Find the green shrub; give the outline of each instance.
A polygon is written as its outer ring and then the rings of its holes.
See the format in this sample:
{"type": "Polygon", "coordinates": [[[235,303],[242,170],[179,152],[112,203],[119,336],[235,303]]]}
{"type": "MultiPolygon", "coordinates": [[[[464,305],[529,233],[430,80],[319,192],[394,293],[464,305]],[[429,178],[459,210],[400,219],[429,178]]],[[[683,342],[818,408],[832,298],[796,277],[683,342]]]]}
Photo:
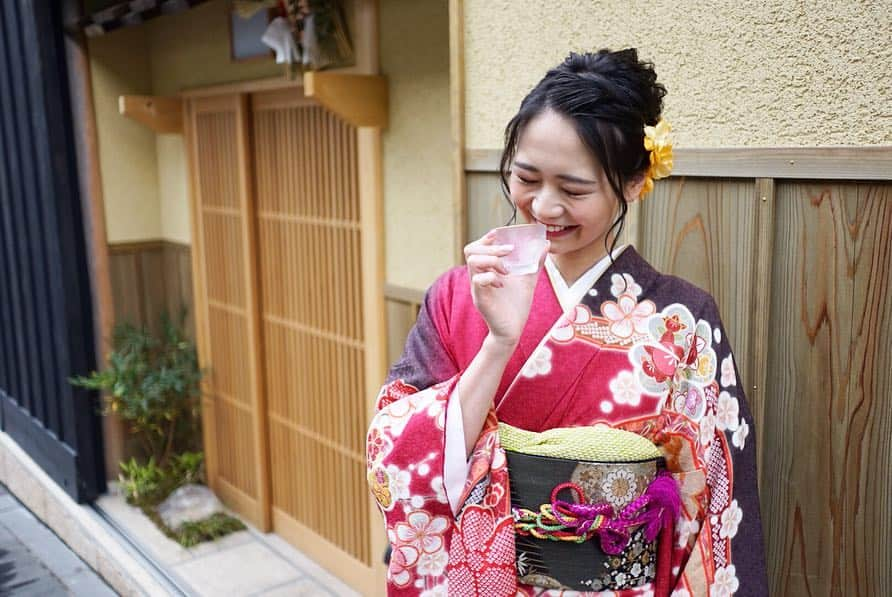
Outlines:
{"type": "Polygon", "coordinates": [[[154,458],[150,457],[147,463],[141,464],[134,458],[119,464],[121,471],[119,477],[121,491],[128,503],[139,506],[159,503],[171,492],[169,477],[167,473],[155,463],[154,458]]]}
{"type": "Polygon", "coordinates": [[[182,326],[184,315],[180,319],[179,325],[173,324],[165,314],[162,318],[162,336],[157,338],[145,328],[140,328],[127,323],[116,325],[113,336],[113,349],[108,358],[108,368],[90,375],[71,378],[72,384],[104,392],[104,414],[115,413],[122,419],[141,446],[146,457],[154,460],[161,467],[165,467],[172,455],[195,447],[196,430],[200,427],[199,414],[202,372],[199,367],[195,345],[186,338],[182,326]]]}

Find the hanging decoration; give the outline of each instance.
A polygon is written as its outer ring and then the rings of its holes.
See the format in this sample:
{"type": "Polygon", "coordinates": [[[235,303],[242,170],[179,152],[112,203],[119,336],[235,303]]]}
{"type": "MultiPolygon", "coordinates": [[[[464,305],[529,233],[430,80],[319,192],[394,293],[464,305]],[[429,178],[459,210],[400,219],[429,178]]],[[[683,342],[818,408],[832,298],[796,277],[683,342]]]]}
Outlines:
{"type": "MultiPolygon", "coordinates": [[[[261,40],[276,52],[276,62],[289,65],[289,71],[298,66],[305,70],[317,70],[354,64],[354,52],[342,5],[338,0],[277,0],[281,15],[272,20],[261,40]]],[[[249,15],[269,5],[269,0],[241,0],[235,4],[239,13],[249,15]]]]}

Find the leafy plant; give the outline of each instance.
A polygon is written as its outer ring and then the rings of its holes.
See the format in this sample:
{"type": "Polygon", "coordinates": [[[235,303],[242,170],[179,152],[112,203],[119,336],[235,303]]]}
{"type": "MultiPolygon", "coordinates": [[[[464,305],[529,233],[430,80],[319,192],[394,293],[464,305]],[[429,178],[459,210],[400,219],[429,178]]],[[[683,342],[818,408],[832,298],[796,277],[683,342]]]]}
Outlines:
{"type": "Polygon", "coordinates": [[[134,457],[127,461],[119,464],[121,471],[119,478],[121,489],[128,503],[138,505],[157,503],[164,499],[170,492],[168,476],[166,472],[156,464],[154,458],[150,458],[146,464],[140,464],[134,457]]]}
{"type": "Polygon", "coordinates": [[[134,458],[120,464],[119,484],[127,503],[139,506],[155,506],[164,500],[177,488],[188,483],[204,483],[203,452],[187,452],[171,457],[168,467],[160,467],[151,456],[145,464],[140,463],[134,458]]]}
{"type": "Polygon", "coordinates": [[[126,323],[115,326],[113,337],[113,349],[108,358],[108,368],[90,375],[71,378],[72,384],[105,392],[104,414],[115,413],[123,420],[148,457],[155,460],[159,467],[165,467],[172,454],[192,447],[199,418],[200,383],[202,376],[194,344],[187,339],[182,328],[183,316],[177,326],[165,314],[162,318],[162,335],[156,338],[145,328],[126,323]]]}
{"type": "Polygon", "coordinates": [[[240,520],[225,513],[219,512],[202,520],[184,522],[173,534],[173,538],[185,547],[191,547],[201,542],[214,540],[233,532],[245,529],[245,525],[240,520]]]}
{"type": "Polygon", "coordinates": [[[172,456],[168,467],[160,468],[151,457],[144,465],[133,458],[120,464],[121,472],[119,476],[121,490],[127,502],[140,508],[147,517],[151,519],[162,532],[185,547],[190,547],[205,541],[211,541],[233,532],[245,529],[245,525],[238,519],[228,514],[220,512],[201,520],[185,522],[175,530],[167,527],[156,509],[176,488],[189,483],[203,482],[204,474],[204,458],[201,452],[186,452],[182,454],[172,456]]]}

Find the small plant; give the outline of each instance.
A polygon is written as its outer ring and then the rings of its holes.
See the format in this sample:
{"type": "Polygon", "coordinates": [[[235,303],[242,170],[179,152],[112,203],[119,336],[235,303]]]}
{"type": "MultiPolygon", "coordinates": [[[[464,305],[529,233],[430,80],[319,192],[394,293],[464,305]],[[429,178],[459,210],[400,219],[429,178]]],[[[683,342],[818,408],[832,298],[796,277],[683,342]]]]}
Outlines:
{"type": "Polygon", "coordinates": [[[121,471],[119,475],[120,489],[127,502],[136,506],[155,506],[167,498],[170,493],[180,486],[192,483],[204,483],[203,452],[185,452],[171,458],[168,467],[163,468],[158,466],[152,457],[143,465],[134,458],[119,464],[121,471]]]}
{"type": "Polygon", "coordinates": [[[165,314],[162,318],[162,334],[160,338],[154,336],[146,329],[127,323],[116,325],[113,336],[113,349],[108,358],[108,368],[90,375],[75,377],[69,380],[75,385],[104,392],[104,414],[115,413],[122,419],[141,446],[146,457],[154,460],[159,467],[165,468],[172,455],[194,447],[195,430],[199,425],[199,406],[201,373],[194,344],[187,339],[182,329],[183,315],[179,325],[174,325],[165,314]]]}
{"type": "Polygon", "coordinates": [[[120,463],[121,472],[119,476],[120,488],[127,502],[133,505],[140,506],[160,503],[170,492],[168,474],[155,463],[154,458],[150,458],[146,464],[141,464],[133,457],[129,461],[120,463]]]}
{"type": "Polygon", "coordinates": [[[247,528],[240,520],[224,513],[217,513],[207,518],[197,521],[191,521],[184,523],[174,532],[172,537],[184,547],[190,547],[202,542],[215,540],[226,535],[247,528]]]}

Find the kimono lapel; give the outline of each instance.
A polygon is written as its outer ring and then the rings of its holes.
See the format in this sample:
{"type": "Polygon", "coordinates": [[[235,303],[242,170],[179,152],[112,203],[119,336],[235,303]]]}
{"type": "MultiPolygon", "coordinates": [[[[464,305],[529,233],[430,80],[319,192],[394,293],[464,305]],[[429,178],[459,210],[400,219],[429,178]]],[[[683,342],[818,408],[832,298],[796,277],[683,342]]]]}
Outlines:
{"type": "Polygon", "coordinates": [[[562,314],[561,308],[546,272],[542,269],[538,276],[537,285],[534,291],[533,304],[530,315],[517,347],[507,366],[496,395],[495,404],[499,405],[509,387],[536,350],[542,340],[562,314]]]}
{"type": "Polygon", "coordinates": [[[594,292],[583,294],[583,299],[568,313],[560,315],[547,332],[537,338],[536,344],[525,347],[525,361],[513,377],[496,409],[499,419],[528,430],[540,431],[560,424],[570,408],[582,407],[581,414],[586,407],[574,399],[575,390],[583,374],[602,351],[595,343],[574,341],[574,326],[585,325],[593,316],[600,316],[601,303],[612,298],[611,286],[614,273],[632,271],[646,273],[647,268],[640,268],[641,263],[647,265],[632,247],[627,247],[593,284],[594,292]]]}

